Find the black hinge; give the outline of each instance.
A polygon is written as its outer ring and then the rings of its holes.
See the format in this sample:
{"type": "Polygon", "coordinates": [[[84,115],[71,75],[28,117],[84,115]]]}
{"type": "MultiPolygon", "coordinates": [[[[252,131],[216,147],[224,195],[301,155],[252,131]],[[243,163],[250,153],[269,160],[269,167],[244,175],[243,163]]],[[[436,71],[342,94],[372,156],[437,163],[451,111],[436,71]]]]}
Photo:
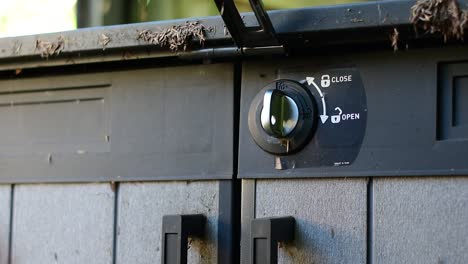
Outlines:
{"type": "Polygon", "coordinates": [[[278,40],[273,26],[269,17],[263,6],[261,0],[249,0],[252,9],[258,22],[258,26],[246,26],[233,0],[214,0],[226,26],[235,43],[242,51],[253,48],[270,49],[270,48],[284,50],[282,45],[278,40]]]}

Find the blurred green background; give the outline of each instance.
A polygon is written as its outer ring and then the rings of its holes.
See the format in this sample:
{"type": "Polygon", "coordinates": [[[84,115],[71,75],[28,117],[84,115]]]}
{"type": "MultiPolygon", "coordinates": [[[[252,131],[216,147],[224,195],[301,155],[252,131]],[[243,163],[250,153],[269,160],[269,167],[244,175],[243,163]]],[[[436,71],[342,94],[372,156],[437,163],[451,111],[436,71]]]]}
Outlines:
{"type": "MultiPolygon", "coordinates": [[[[135,21],[161,20],[178,18],[202,16],[217,15],[218,13],[213,0],[172,0],[168,1],[154,0],[138,0],[133,2],[129,19],[135,21]]],[[[263,0],[264,7],[268,10],[283,9],[306,7],[325,5],[332,5],[353,2],[358,2],[355,0],[263,0]]],[[[240,12],[246,12],[251,11],[248,0],[235,0],[237,6],[240,12]]]]}
{"type": "MultiPolygon", "coordinates": [[[[0,0],[0,37],[24,35],[71,30],[80,27],[85,27],[142,22],[160,20],[217,15],[218,14],[213,0],[0,0]]],[[[366,0],[263,0],[265,8],[269,10],[331,5],[362,1],[366,0]]],[[[248,0],[235,0],[236,4],[241,13],[250,11],[248,0]]]]}

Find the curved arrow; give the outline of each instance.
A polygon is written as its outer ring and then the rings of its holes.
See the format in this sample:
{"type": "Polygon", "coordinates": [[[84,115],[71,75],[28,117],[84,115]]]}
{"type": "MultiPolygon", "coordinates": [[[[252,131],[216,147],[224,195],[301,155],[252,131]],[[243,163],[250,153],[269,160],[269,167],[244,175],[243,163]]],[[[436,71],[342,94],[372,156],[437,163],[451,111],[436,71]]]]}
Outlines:
{"type": "Polygon", "coordinates": [[[323,110],[322,115],[320,115],[320,118],[323,125],[326,121],[327,121],[329,116],[326,113],[326,107],[325,98],[322,92],[318,86],[314,81],[314,77],[306,77],[306,80],[308,84],[309,85],[313,84],[314,88],[315,87],[321,98],[323,110]]]}

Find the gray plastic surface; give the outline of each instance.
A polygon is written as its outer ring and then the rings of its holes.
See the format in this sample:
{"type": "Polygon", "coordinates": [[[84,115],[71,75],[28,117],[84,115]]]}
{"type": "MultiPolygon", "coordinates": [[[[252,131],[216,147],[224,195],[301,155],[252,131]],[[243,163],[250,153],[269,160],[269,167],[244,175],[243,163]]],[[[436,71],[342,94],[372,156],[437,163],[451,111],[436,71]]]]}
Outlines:
{"type": "MultiPolygon", "coordinates": [[[[258,180],[256,191],[245,195],[253,185],[243,189],[242,234],[249,231],[248,221],[255,217],[291,215],[297,219],[296,243],[283,245],[279,251],[281,263],[446,263],[466,263],[466,178],[449,179],[454,175],[467,175],[468,136],[466,130],[468,111],[464,103],[468,97],[465,67],[468,61],[468,48],[460,46],[417,50],[410,42],[409,51],[392,52],[388,38],[394,27],[410,28],[409,11],[414,2],[405,0],[269,12],[279,36],[317,55],[249,60],[244,61],[239,143],[239,176],[246,178],[277,178],[258,180]],[[343,67],[354,67],[360,72],[367,94],[368,124],[361,152],[352,166],[291,169],[280,171],[274,169],[274,157],[260,150],[250,137],[246,121],[249,102],[265,84],[276,78],[304,78],[311,73],[343,67]],[[366,176],[441,175],[445,178],[375,179],[375,189],[368,189],[366,176]],[[347,52],[360,43],[373,45],[377,41],[388,49],[383,51],[361,49],[357,53],[347,52]],[[283,179],[290,177],[318,177],[322,179],[283,179]],[[334,45],[347,46],[342,50],[328,50],[334,45]],[[448,111],[451,117],[446,120],[439,119],[448,111]],[[374,201],[366,199],[375,191],[374,201]]],[[[220,223],[219,185],[218,181],[187,182],[171,180],[230,179],[235,174],[237,131],[232,121],[234,116],[233,67],[232,63],[160,68],[158,60],[142,60],[143,64],[154,63],[154,69],[138,70],[51,77],[46,68],[38,70],[46,74],[36,78],[22,78],[23,74],[13,75],[15,70],[62,65],[85,64],[91,68],[103,65],[94,62],[118,61],[102,71],[121,64],[136,65],[144,58],[177,57],[184,59],[240,56],[241,52],[234,48],[220,18],[200,18],[205,26],[213,26],[203,49],[177,53],[162,50],[136,39],[138,31],[172,26],[185,20],[150,23],[78,30],[71,32],[1,39],[0,66],[4,78],[0,82],[0,183],[33,182],[158,181],[138,183],[122,183],[115,193],[109,184],[76,184],[16,185],[12,197],[8,184],[0,189],[0,264],[8,255],[8,242],[11,230],[12,263],[154,263],[160,260],[161,219],[164,214],[202,213],[208,216],[206,241],[193,240],[189,252],[189,263],[217,263],[225,248],[219,246],[223,231],[231,230],[220,223]],[[42,59],[36,46],[36,40],[55,42],[62,34],[66,40],[61,55],[42,59]],[[113,40],[106,47],[98,42],[103,33],[113,40]],[[14,215],[10,218],[10,198],[14,215]]],[[[417,43],[424,43],[425,38],[437,41],[437,37],[424,35],[417,43]]]]}
{"type": "Polygon", "coordinates": [[[0,133],[0,182],[46,182],[109,181],[179,179],[231,179],[233,172],[233,66],[229,64],[211,64],[115,72],[32,78],[0,81],[0,122],[3,128],[0,133]]]}
{"type": "MultiPolygon", "coordinates": [[[[438,78],[452,78],[441,74],[441,65],[448,65],[468,61],[468,51],[467,47],[447,48],[441,49],[410,50],[402,52],[376,51],[363,53],[333,54],[303,58],[263,61],[249,61],[244,64],[243,71],[240,123],[239,158],[239,173],[241,178],[268,178],[358,176],[427,175],[462,175],[468,173],[466,158],[468,154],[468,135],[460,132],[455,140],[438,140],[437,135],[438,120],[437,103],[439,89],[444,89],[440,84],[438,78]],[[300,80],[322,70],[338,68],[352,66],[359,70],[366,92],[368,109],[366,134],[360,152],[353,164],[346,166],[305,168],[299,166],[285,170],[276,170],[274,165],[275,157],[261,150],[252,139],[247,124],[248,111],[251,101],[263,86],[277,78],[289,78],[300,80]]],[[[457,82],[459,91],[465,91],[467,82],[457,82]]],[[[458,114],[462,117],[468,114],[465,107],[457,107],[455,111],[466,111],[458,114]]],[[[457,74],[467,76],[468,72],[460,72],[467,67],[459,67],[457,74]]],[[[306,146],[302,152],[308,151],[306,146]]]]}
{"type": "Polygon", "coordinates": [[[373,263],[468,263],[468,177],[442,178],[421,178],[383,178],[374,180],[374,200],[373,263]]]}
{"type": "Polygon", "coordinates": [[[119,190],[117,230],[117,254],[116,259],[117,263],[133,263],[137,264],[150,263],[158,263],[161,259],[161,244],[162,220],[164,215],[173,214],[204,214],[207,218],[205,239],[193,239],[188,250],[188,264],[200,264],[217,263],[217,247],[218,213],[218,181],[202,181],[198,182],[166,182],[144,183],[122,183],[119,190]]]}
{"type": "MultiPolygon", "coordinates": [[[[285,243],[278,250],[278,263],[366,263],[366,236],[367,224],[366,220],[367,214],[366,206],[367,202],[367,180],[362,179],[325,179],[303,180],[257,180],[256,190],[255,217],[259,218],[289,215],[294,217],[296,222],[294,243],[285,243]]],[[[243,220],[242,225],[248,224],[243,220]]]]}
{"type": "Polygon", "coordinates": [[[10,224],[10,214],[11,210],[10,206],[11,200],[11,185],[0,185],[0,263],[8,263],[9,252],[10,224]]]}
{"type": "Polygon", "coordinates": [[[109,184],[43,184],[39,185],[15,185],[14,193],[13,210],[11,262],[19,264],[26,263],[48,264],[53,263],[112,263],[113,251],[114,193],[111,189],[109,184]]]}

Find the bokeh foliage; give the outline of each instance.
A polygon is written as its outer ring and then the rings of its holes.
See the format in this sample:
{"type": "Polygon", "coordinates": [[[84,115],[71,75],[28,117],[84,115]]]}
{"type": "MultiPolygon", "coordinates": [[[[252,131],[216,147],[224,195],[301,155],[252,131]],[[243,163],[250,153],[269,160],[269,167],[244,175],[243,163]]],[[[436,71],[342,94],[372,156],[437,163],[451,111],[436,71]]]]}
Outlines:
{"type": "MultiPolygon", "coordinates": [[[[219,15],[213,0],[138,0],[133,2],[131,9],[130,22],[140,22],[158,20],[174,19],[179,18],[219,15]]],[[[296,8],[340,4],[363,1],[364,0],[263,0],[264,5],[267,10],[296,8]]],[[[236,4],[240,12],[246,12],[251,11],[248,0],[235,0],[236,4]]]]}

